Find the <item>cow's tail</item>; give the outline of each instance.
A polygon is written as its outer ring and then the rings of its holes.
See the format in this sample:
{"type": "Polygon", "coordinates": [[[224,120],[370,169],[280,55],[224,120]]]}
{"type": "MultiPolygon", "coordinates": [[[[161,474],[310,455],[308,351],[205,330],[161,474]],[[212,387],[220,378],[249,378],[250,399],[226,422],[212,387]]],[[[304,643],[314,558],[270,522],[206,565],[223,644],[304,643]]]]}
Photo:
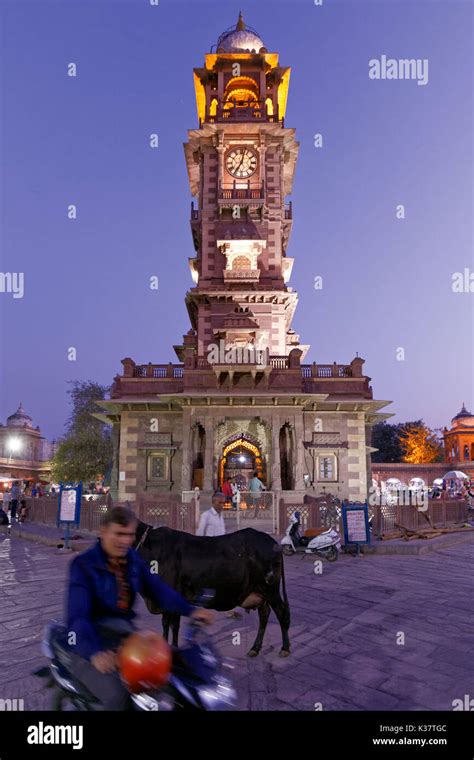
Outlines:
{"type": "Polygon", "coordinates": [[[288,605],[288,599],[286,589],[285,577],[284,568],[284,556],[282,552],[281,554],[281,574],[282,586],[283,598],[286,605],[288,605]]]}

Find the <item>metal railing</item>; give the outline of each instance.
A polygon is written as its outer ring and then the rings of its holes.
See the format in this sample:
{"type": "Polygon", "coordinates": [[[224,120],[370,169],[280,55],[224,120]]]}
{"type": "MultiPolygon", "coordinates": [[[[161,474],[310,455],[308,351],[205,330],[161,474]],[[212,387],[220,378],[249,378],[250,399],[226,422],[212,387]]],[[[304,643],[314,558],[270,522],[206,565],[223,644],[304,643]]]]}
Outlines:
{"type": "Polygon", "coordinates": [[[152,378],[183,378],[183,365],[174,365],[170,364],[166,365],[160,365],[149,364],[145,365],[136,365],[133,369],[133,377],[152,378]]]}
{"type": "Polygon", "coordinates": [[[261,492],[244,491],[240,491],[240,500],[236,506],[230,506],[229,501],[223,511],[224,519],[227,521],[236,520],[236,524],[237,530],[247,527],[252,527],[269,533],[276,534],[278,530],[278,516],[276,506],[277,501],[275,492],[266,490],[261,492]]]}
{"type": "Polygon", "coordinates": [[[339,378],[344,377],[352,377],[352,367],[349,365],[341,365],[337,364],[327,365],[318,365],[315,364],[311,365],[301,365],[302,376],[306,379],[311,379],[312,377],[319,378],[330,378],[335,377],[339,378]]]}

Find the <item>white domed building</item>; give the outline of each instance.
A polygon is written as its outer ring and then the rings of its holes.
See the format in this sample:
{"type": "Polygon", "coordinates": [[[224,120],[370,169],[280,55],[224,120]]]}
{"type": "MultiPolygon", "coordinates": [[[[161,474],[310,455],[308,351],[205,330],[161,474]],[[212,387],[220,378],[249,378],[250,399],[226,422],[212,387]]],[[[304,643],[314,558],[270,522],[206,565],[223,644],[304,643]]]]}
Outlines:
{"type": "Polygon", "coordinates": [[[446,461],[453,465],[458,465],[456,469],[462,469],[466,464],[471,463],[471,470],[474,470],[474,415],[468,411],[463,403],[461,410],[451,419],[451,429],[445,428],[443,432],[446,456],[446,461]]]}
{"type": "Polygon", "coordinates": [[[51,451],[51,445],[41,434],[39,426],[34,426],[32,418],[26,413],[21,401],[16,411],[8,417],[5,425],[0,423],[0,487],[7,485],[15,480],[49,480],[51,451]]]}

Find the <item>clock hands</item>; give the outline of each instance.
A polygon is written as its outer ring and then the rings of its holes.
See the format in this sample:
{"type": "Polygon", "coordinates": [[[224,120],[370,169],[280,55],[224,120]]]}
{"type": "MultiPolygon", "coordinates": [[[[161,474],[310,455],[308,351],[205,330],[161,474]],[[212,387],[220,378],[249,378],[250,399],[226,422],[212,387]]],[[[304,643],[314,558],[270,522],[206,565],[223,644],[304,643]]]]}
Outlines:
{"type": "Polygon", "coordinates": [[[246,152],[244,148],[242,151],[242,157],[240,162],[238,166],[235,171],[238,172],[242,164],[245,157],[246,152]]]}

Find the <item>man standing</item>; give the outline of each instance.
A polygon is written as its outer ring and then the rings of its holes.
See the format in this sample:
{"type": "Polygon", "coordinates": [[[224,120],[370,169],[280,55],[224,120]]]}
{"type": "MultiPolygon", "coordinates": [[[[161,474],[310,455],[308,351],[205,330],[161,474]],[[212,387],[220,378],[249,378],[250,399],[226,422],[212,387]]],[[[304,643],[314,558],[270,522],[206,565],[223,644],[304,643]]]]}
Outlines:
{"type": "Polygon", "coordinates": [[[222,487],[222,492],[226,498],[226,502],[231,502],[233,494],[231,478],[227,478],[223,484],[222,487]]]}
{"type": "Polygon", "coordinates": [[[200,523],[197,532],[197,536],[218,536],[225,535],[226,531],[224,518],[222,514],[222,511],[226,502],[226,498],[224,494],[216,491],[212,498],[212,507],[204,512],[201,516],[200,523]]]}
{"type": "Polygon", "coordinates": [[[11,492],[11,502],[10,506],[11,514],[11,522],[13,523],[14,520],[16,520],[18,506],[21,495],[21,491],[17,480],[13,485],[11,492]]]}
{"type": "Polygon", "coordinates": [[[254,515],[255,518],[257,515],[257,511],[259,504],[261,491],[266,490],[264,485],[258,477],[258,473],[259,472],[255,471],[252,478],[250,479],[248,484],[249,494],[249,499],[252,506],[255,510],[254,515]]]}
{"type": "Polygon", "coordinates": [[[6,490],[3,495],[3,507],[4,511],[8,514],[10,508],[11,496],[10,492],[6,490]]]}

